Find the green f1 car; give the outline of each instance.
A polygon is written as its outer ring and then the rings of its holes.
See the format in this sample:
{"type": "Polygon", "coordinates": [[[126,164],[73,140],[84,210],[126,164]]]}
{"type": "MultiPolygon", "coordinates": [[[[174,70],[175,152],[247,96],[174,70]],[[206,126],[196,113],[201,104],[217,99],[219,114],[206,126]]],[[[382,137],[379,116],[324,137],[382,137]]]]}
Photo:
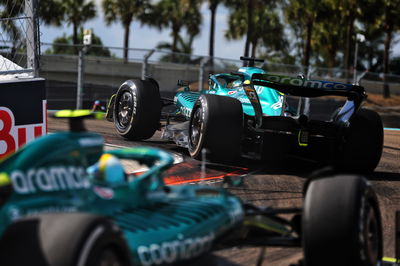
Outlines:
{"type": "Polygon", "coordinates": [[[190,91],[188,83],[180,81],[177,84],[185,87],[184,91],[178,92],[173,100],[160,97],[158,85],[154,79],[140,80],[129,80],[122,84],[116,94],[111,97],[106,118],[114,122],[117,133],[128,139],[143,140],[152,137],[156,130],[162,130],[162,139],[173,141],[178,145],[187,148],[193,158],[200,158],[202,149],[207,150],[207,157],[212,160],[222,162],[233,162],[242,156],[269,161],[279,161],[289,157],[303,158],[332,165],[341,170],[363,172],[373,171],[379,163],[383,145],[383,129],[382,122],[378,114],[371,110],[361,108],[361,104],[367,96],[363,87],[330,81],[310,80],[300,77],[290,77],[266,73],[263,69],[254,66],[254,62],[263,60],[241,57],[248,62],[248,67],[241,67],[238,72],[209,75],[209,89],[198,92],[190,91]],[[304,97],[332,96],[343,96],[347,101],[327,121],[311,119],[307,112],[296,112],[293,106],[288,105],[287,96],[304,97]],[[167,112],[162,113],[162,106],[173,105],[167,112]],[[160,120],[167,121],[161,125],[160,120]]]}
{"type": "Polygon", "coordinates": [[[259,207],[245,203],[222,188],[197,185],[175,186],[165,186],[161,173],[173,164],[172,156],[158,149],[141,147],[104,151],[102,136],[85,131],[81,117],[91,113],[62,111],[56,115],[70,118],[71,131],[52,134],[33,141],[0,163],[0,264],[5,265],[125,265],[163,265],[197,258],[208,251],[235,246],[272,246],[295,247],[304,246],[304,265],[375,265],[382,257],[382,234],[379,208],[375,194],[366,180],[358,176],[322,177],[311,179],[305,185],[304,208],[281,208],[259,207]],[[138,176],[126,174],[119,159],[134,160],[149,167],[148,171],[138,176]]]}

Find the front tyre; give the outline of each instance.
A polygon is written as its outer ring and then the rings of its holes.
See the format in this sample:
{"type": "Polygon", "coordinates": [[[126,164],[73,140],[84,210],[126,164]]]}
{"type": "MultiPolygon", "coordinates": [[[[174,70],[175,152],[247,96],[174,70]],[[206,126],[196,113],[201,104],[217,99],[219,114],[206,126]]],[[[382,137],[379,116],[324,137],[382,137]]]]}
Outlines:
{"type": "Polygon", "coordinates": [[[24,218],[15,222],[9,226],[3,235],[0,241],[1,252],[0,253],[0,260],[2,264],[10,266],[25,265],[73,266],[94,266],[107,265],[120,266],[131,265],[130,253],[125,241],[120,230],[108,219],[94,215],[82,213],[59,213],[57,214],[43,214],[32,217],[24,218]]]}
{"type": "Polygon", "coordinates": [[[115,128],[119,135],[131,140],[142,140],[151,138],[159,127],[161,112],[161,100],[159,90],[155,83],[147,80],[142,80],[137,79],[133,80],[129,80],[122,84],[118,90],[115,99],[113,116],[115,128]]]}
{"type": "Polygon", "coordinates": [[[382,233],[380,213],[377,198],[369,184],[365,179],[359,176],[336,176],[332,177],[321,178],[311,181],[306,193],[302,221],[302,237],[305,261],[307,266],[320,265],[331,266],[329,265],[368,266],[377,265],[378,261],[382,258],[382,233]]]}
{"type": "Polygon", "coordinates": [[[207,154],[212,161],[223,162],[232,162],[236,160],[240,157],[242,133],[243,127],[243,115],[242,104],[236,99],[229,97],[208,94],[204,94],[199,97],[192,110],[189,128],[189,143],[188,147],[191,157],[201,160],[201,153],[203,149],[207,149],[207,154]]]}

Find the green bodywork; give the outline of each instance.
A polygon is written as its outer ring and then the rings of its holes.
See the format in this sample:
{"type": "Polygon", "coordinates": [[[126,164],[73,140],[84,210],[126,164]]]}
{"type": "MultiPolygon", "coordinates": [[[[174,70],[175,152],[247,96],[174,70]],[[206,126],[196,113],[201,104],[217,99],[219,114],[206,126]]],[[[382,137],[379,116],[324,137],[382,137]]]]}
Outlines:
{"type": "Polygon", "coordinates": [[[42,137],[30,143],[0,163],[0,185],[7,185],[7,178],[13,187],[11,194],[0,208],[0,237],[4,232],[7,226],[15,220],[23,216],[51,212],[87,212],[109,217],[120,227],[131,251],[132,258],[134,265],[167,264],[196,257],[210,249],[215,240],[241,222],[243,218],[243,212],[241,201],[222,189],[194,185],[186,186],[165,187],[161,173],[173,164],[173,157],[166,152],[153,148],[132,148],[103,151],[103,138],[99,135],[86,132],[62,132],[42,137]],[[148,171],[140,175],[127,175],[127,181],[123,183],[105,183],[97,180],[87,172],[87,168],[97,162],[103,153],[108,153],[123,159],[134,160],[149,167],[148,171]]]}
{"type": "MultiPolygon", "coordinates": [[[[187,87],[185,91],[177,93],[174,100],[176,105],[181,113],[186,117],[189,118],[194,105],[200,94],[214,94],[223,96],[227,96],[238,99],[242,103],[243,111],[246,115],[255,116],[254,109],[250,101],[243,88],[242,78],[240,76],[233,74],[224,73],[220,74],[210,75],[209,80],[209,89],[198,92],[190,92],[187,87]]],[[[263,115],[268,116],[278,116],[282,114],[283,98],[283,94],[274,89],[263,86],[254,86],[260,101],[263,115]]],[[[263,69],[255,67],[241,67],[238,72],[244,75],[244,80],[251,80],[253,74],[263,74],[267,73],[263,69]]]]}

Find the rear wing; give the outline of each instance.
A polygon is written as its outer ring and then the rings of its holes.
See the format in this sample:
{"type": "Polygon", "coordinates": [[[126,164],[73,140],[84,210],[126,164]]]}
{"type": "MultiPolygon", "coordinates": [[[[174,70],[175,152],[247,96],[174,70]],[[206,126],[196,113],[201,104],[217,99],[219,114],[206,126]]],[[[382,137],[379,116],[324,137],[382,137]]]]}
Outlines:
{"type": "Polygon", "coordinates": [[[329,81],[315,80],[305,79],[273,74],[252,74],[252,83],[255,85],[269,87],[285,94],[303,97],[317,97],[330,95],[347,97],[352,100],[359,102],[366,98],[365,90],[361,86],[329,81]]]}

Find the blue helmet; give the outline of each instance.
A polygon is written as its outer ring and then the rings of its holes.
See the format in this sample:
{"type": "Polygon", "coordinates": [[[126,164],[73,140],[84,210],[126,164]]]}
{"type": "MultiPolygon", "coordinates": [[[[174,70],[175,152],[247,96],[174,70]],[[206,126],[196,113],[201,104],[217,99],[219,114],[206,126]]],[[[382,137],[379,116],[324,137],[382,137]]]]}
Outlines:
{"type": "Polygon", "coordinates": [[[120,160],[116,157],[110,154],[103,154],[100,158],[98,162],[94,165],[88,168],[88,172],[94,180],[111,184],[121,184],[125,182],[125,172],[120,160]]]}

